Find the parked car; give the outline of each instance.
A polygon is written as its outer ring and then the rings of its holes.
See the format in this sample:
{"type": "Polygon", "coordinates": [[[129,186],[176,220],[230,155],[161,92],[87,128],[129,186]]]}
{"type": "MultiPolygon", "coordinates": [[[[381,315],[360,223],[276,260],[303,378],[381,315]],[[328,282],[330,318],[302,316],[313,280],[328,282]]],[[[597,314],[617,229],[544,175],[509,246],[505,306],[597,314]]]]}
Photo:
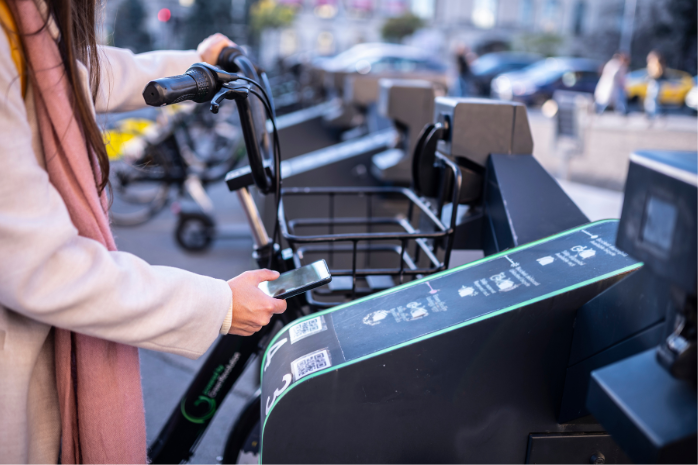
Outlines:
{"type": "Polygon", "coordinates": [[[445,79],[447,72],[447,66],[427,51],[417,48],[403,45],[379,43],[368,43],[357,45],[334,57],[316,61],[316,68],[324,76],[323,81],[325,86],[336,89],[341,92],[346,76],[353,74],[364,75],[378,75],[386,77],[421,78],[432,80],[436,77],[445,79]]]}
{"type": "Polygon", "coordinates": [[[502,74],[492,81],[491,97],[499,99],[519,101],[528,105],[539,105],[552,98],[553,94],[556,90],[567,90],[571,91],[593,93],[598,82],[601,63],[593,60],[580,58],[554,57],[542,60],[519,71],[502,74]]]}
{"type": "Polygon", "coordinates": [[[490,95],[492,80],[497,76],[504,73],[520,70],[533,64],[542,58],[540,55],[527,53],[513,52],[495,52],[483,55],[474,61],[471,66],[472,80],[472,90],[475,94],[486,96],[490,95]]]}
{"type": "Polygon", "coordinates": [[[400,71],[411,71],[415,69],[419,69],[442,72],[446,71],[445,64],[433,58],[433,54],[418,48],[397,44],[375,43],[366,43],[357,45],[331,58],[326,59],[318,63],[322,68],[329,72],[357,72],[361,74],[378,73],[388,69],[396,69],[400,71]]]}
{"type": "MultiPolygon", "coordinates": [[[[666,80],[661,81],[659,101],[661,105],[682,106],[688,94],[694,86],[694,81],[690,74],[686,72],[674,69],[667,68],[665,72],[666,80]]],[[[643,101],[646,95],[649,78],[645,67],[628,73],[626,77],[626,90],[628,101],[643,101]]]]}

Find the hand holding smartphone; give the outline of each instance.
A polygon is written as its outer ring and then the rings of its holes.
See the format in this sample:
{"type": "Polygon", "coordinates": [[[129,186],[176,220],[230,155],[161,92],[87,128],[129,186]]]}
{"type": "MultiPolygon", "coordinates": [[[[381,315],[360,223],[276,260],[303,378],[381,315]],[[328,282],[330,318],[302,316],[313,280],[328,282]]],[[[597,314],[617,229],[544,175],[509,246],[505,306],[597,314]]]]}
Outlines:
{"type": "Polygon", "coordinates": [[[267,281],[261,282],[258,286],[263,292],[272,297],[279,299],[287,299],[331,282],[332,278],[326,263],[324,259],[282,274],[275,281],[267,281]]]}

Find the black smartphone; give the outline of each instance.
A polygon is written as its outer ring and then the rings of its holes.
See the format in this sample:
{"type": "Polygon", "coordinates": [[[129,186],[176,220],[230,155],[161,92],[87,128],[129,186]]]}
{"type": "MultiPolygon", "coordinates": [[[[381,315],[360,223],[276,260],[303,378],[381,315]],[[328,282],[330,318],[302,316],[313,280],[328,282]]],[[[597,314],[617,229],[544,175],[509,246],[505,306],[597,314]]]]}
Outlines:
{"type": "Polygon", "coordinates": [[[291,271],[281,274],[275,281],[265,281],[257,285],[263,292],[272,297],[280,299],[287,299],[295,296],[307,291],[329,283],[332,279],[330,272],[324,259],[291,271]]]}

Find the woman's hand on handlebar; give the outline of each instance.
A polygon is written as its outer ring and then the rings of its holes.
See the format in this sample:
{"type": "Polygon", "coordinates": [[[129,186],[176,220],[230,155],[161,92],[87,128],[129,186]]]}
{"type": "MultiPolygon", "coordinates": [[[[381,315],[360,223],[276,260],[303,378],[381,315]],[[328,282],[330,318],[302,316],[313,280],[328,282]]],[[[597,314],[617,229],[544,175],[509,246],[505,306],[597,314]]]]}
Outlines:
{"type": "Polygon", "coordinates": [[[203,61],[212,65],[217,65],[218,58],[222,50],[226,47],[231,46],[235,46],[234,42],[224,35],[220,33],[216,33],[204,39],[198,46],[197,51],[203,61]]]}
{"type": "Polygon", "coordinates": [[[279,273],[271,270],[263,269],[245,272],[227,282],[233,292],[233,313],[232,322],[229,334],[248,336],[258,331],[264,326],[268,324],[274,314],[283,313],[286,309],[287,305],[285,300],[277,299],[270,297],[258,288],[259,283],[266,281],[273,281],[279,277],[279,273]]]}

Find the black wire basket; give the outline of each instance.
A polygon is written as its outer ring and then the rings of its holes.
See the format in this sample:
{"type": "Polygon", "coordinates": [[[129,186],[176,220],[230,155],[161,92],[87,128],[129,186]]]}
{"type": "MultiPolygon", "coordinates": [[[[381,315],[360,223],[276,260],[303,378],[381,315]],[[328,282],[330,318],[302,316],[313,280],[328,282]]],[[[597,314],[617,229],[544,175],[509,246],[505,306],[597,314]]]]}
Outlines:
{"type": "Polygon", "coordinates": [[[317,308],[328,308],[383,289],[447,269],[454,236],[456,215],[451,214],[447,222],[442,219],[445,204],[457,205],[461,186],[460,169],[451,161],[437,153],[437,163],[441,179],[439,193],[436,198],[425,199],[412,189],[399,187],[282,188],[278,212],[280,232],[292,250],[295,266],[300,267],[322,258],[326,260],[333,278],[331,283],[306,293],[306,299],[310,305],[317,308]],[[312,212],[307,212],[307,205],[313,205],[312,212]],[[295,208],[298,199],[304,201],[295,208]]]}

